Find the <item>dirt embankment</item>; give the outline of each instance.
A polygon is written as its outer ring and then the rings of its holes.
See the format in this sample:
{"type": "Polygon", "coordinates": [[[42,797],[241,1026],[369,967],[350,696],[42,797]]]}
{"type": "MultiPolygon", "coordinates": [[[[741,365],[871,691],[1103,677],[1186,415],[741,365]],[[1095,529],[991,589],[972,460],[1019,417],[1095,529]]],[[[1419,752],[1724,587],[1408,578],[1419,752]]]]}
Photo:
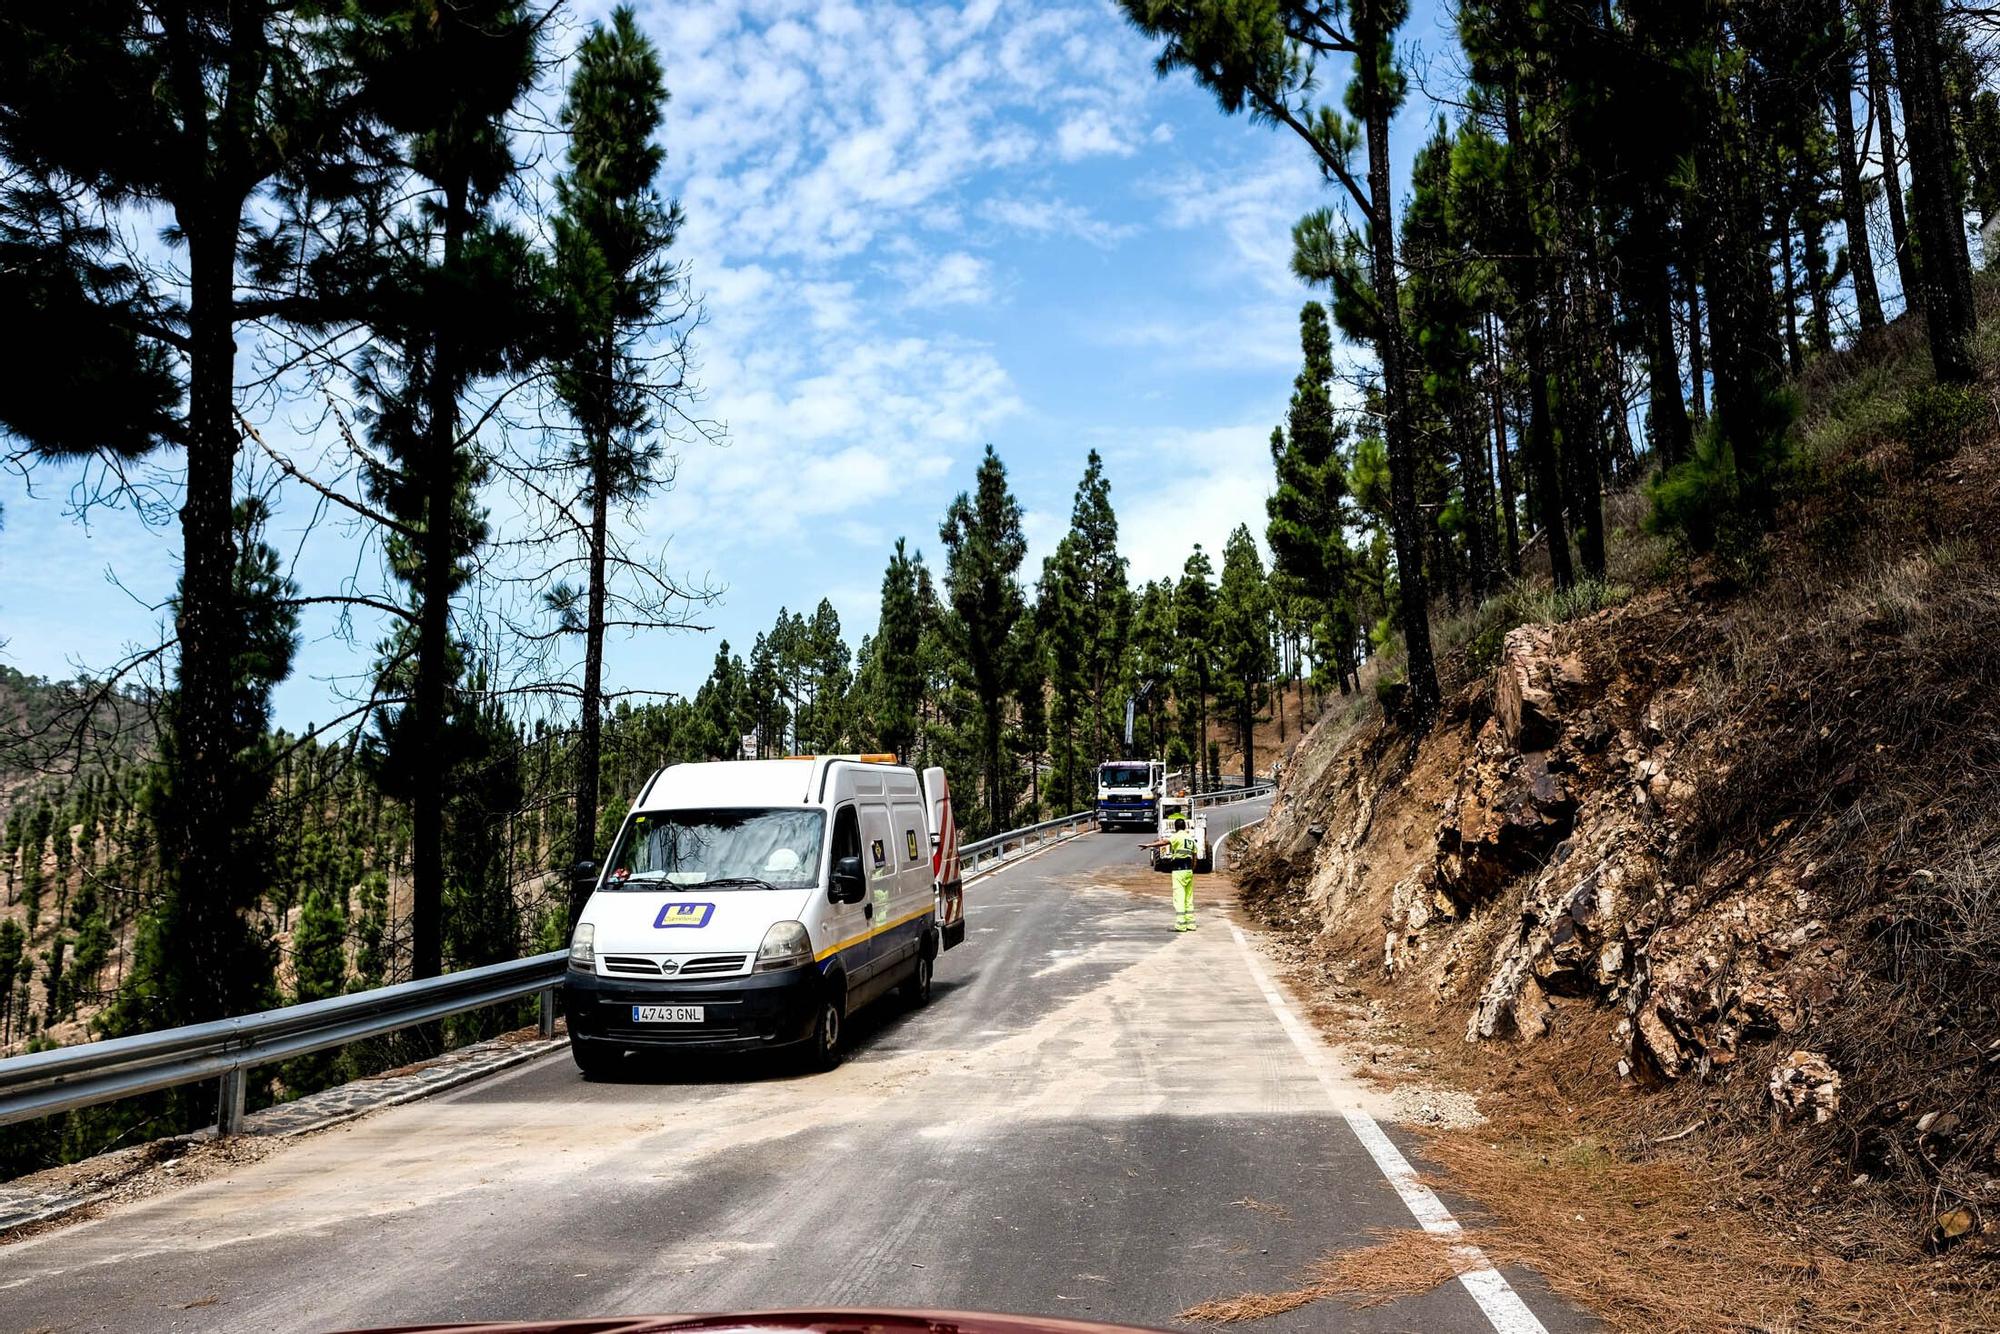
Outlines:
{"type": "MultiPolygon", "coordinates": [[[[1529,1099],[1559,1103],[1564,1135],[1602,1145],[1608,1158],[1556,1191],[1594,1189],[1611,1165],[1670,1166],[1698,1186],[1673,1192],[1685,1209],[1739,1211],[1748,1233],[1797,1240],[1790,1264],[1899,1264],[1946,1307],[1903,1308],[1922,1327],[1960,1323],[1949,1294],[2000,1284],[2000,655],[1989,644],[2000,615],[1999,447],[1989,440],[1927,467],[1879,439],[1820,470],[1789,502],[1760,578],[1736,582],[1708,562],[1664,568],[1629,601],[1565,622],[1497,630],[1497,664],[1483,668],[1462,648],[1449,660],[1444,715],[1420,741],[1386,723],[1318,726],[1290,758],[1274,814],[1245,853],[1245,903],[1304,943],[1327,985],[1382,998],[1396,1031],[1490,1091],[1497,1128],[1529,1099]]],[[[1897,1324],[1862,1301],[1849,1324],[1897,1324]]],[[[1672,1261],[1672,1218],[1649,1221],[1667,1229],[1653,1263],[1672,1261]]],[[[1796,1306],[1787,1319],[1826,1317],[1829,1307],[1796,1306]]]]}

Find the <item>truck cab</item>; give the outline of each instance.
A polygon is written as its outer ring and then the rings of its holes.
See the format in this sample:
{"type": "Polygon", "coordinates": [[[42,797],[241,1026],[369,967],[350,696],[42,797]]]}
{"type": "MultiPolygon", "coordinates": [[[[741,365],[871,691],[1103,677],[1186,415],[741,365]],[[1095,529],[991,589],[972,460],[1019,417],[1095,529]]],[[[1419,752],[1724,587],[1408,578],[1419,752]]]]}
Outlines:
{"type": "Polygon", "coordinates": [[[610,1073],[628,1049],[755,1050],[800,1046],[818,1069],[838,1064],[845,1021],[856,1010],[894,989],[919,1006],[928,1001],[936,955],[964,937],[955,834],[942,769],[919,773],[884,756],[836,756],[676,765],[657,772],[635,798],[573,934],[563,996],[574,1061],[587,1077],[610,1073]]]}
{"type": "Polygon", "coordinates": [[[1153,828],[1166,775],[1164,765],[1157,761],[1132,760],[1107,762],[1099,766],[1096,810],[1099,829],[1121,826],[1153,828]]]}

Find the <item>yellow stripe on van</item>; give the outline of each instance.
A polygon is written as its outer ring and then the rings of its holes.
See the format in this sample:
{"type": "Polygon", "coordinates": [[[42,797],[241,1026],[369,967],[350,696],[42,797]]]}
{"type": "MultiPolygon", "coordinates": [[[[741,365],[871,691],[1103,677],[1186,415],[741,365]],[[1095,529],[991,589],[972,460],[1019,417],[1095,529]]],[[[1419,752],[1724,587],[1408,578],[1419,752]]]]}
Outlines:
{"type": "Polygon", "coordinates": [[[849,938],[818,952],[814,957],[814,962],[821,962],[839,952],[934,912],[934,905],[928,905],[922,909],[849,938]]]}

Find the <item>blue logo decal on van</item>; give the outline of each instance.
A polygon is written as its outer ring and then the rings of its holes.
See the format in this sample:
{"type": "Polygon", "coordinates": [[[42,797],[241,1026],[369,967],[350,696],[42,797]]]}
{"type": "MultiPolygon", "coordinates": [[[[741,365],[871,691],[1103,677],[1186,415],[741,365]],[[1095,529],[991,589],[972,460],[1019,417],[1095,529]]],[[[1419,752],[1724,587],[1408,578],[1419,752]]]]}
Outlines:
{"type": "Polygon", "coordinates": [[[699,928],[705,925],[712,915],[715,905],[710,902],[682,902],[666,904],[662,907],[654,924],[656,929],[683,927],[699,928]]]}

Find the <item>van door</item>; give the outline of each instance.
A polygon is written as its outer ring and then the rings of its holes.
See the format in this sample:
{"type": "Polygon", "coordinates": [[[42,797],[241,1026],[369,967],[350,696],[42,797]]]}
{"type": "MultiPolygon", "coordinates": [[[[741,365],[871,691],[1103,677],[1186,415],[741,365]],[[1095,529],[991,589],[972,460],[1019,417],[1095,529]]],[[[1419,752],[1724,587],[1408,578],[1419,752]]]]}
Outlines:
{"type": "MultiPolygon", "coordinates": [[[[868,939],[873,911],[872,894],[858,903],[828,903],[824,917],[826,940],[815,938],[816,953],[838,950],[838,962],[846,970],[851,998],[868,979],[873,947],[868,939]]],[[[854,856],[860,861],[864,881],[869,878],[869,855],[865,847],[857,805],[848,801],[835,810],[830,848],[829,868],[843,857],[854,856]]],[[[834,960],[828,959],[825,964],[830,968],[834,960]]]]}
{"type": "MultiPolygon", "coordinates": [[[[857,802],[862,843],[862,862],[869,886],[868,916],[870,932],[881,933],[894,919],[897,878],[897,870],[888,805],[883,798],[862,796],[857,802]]],[[[887,934],[873,936],[869,942],[867,976],[871,978],[891,964],[892,946],[887,934]]]]}
{"type": "Polygon", "coordinates": [[[924,810],[919,797],[897,795],[890,808],[897,865],[896,890],[889,921],[895,924],[885,939],[894,943],[887,953],[890,967],[895,967],[915,957],[929,928],[935,900],[934,880],[924,810]]]}

